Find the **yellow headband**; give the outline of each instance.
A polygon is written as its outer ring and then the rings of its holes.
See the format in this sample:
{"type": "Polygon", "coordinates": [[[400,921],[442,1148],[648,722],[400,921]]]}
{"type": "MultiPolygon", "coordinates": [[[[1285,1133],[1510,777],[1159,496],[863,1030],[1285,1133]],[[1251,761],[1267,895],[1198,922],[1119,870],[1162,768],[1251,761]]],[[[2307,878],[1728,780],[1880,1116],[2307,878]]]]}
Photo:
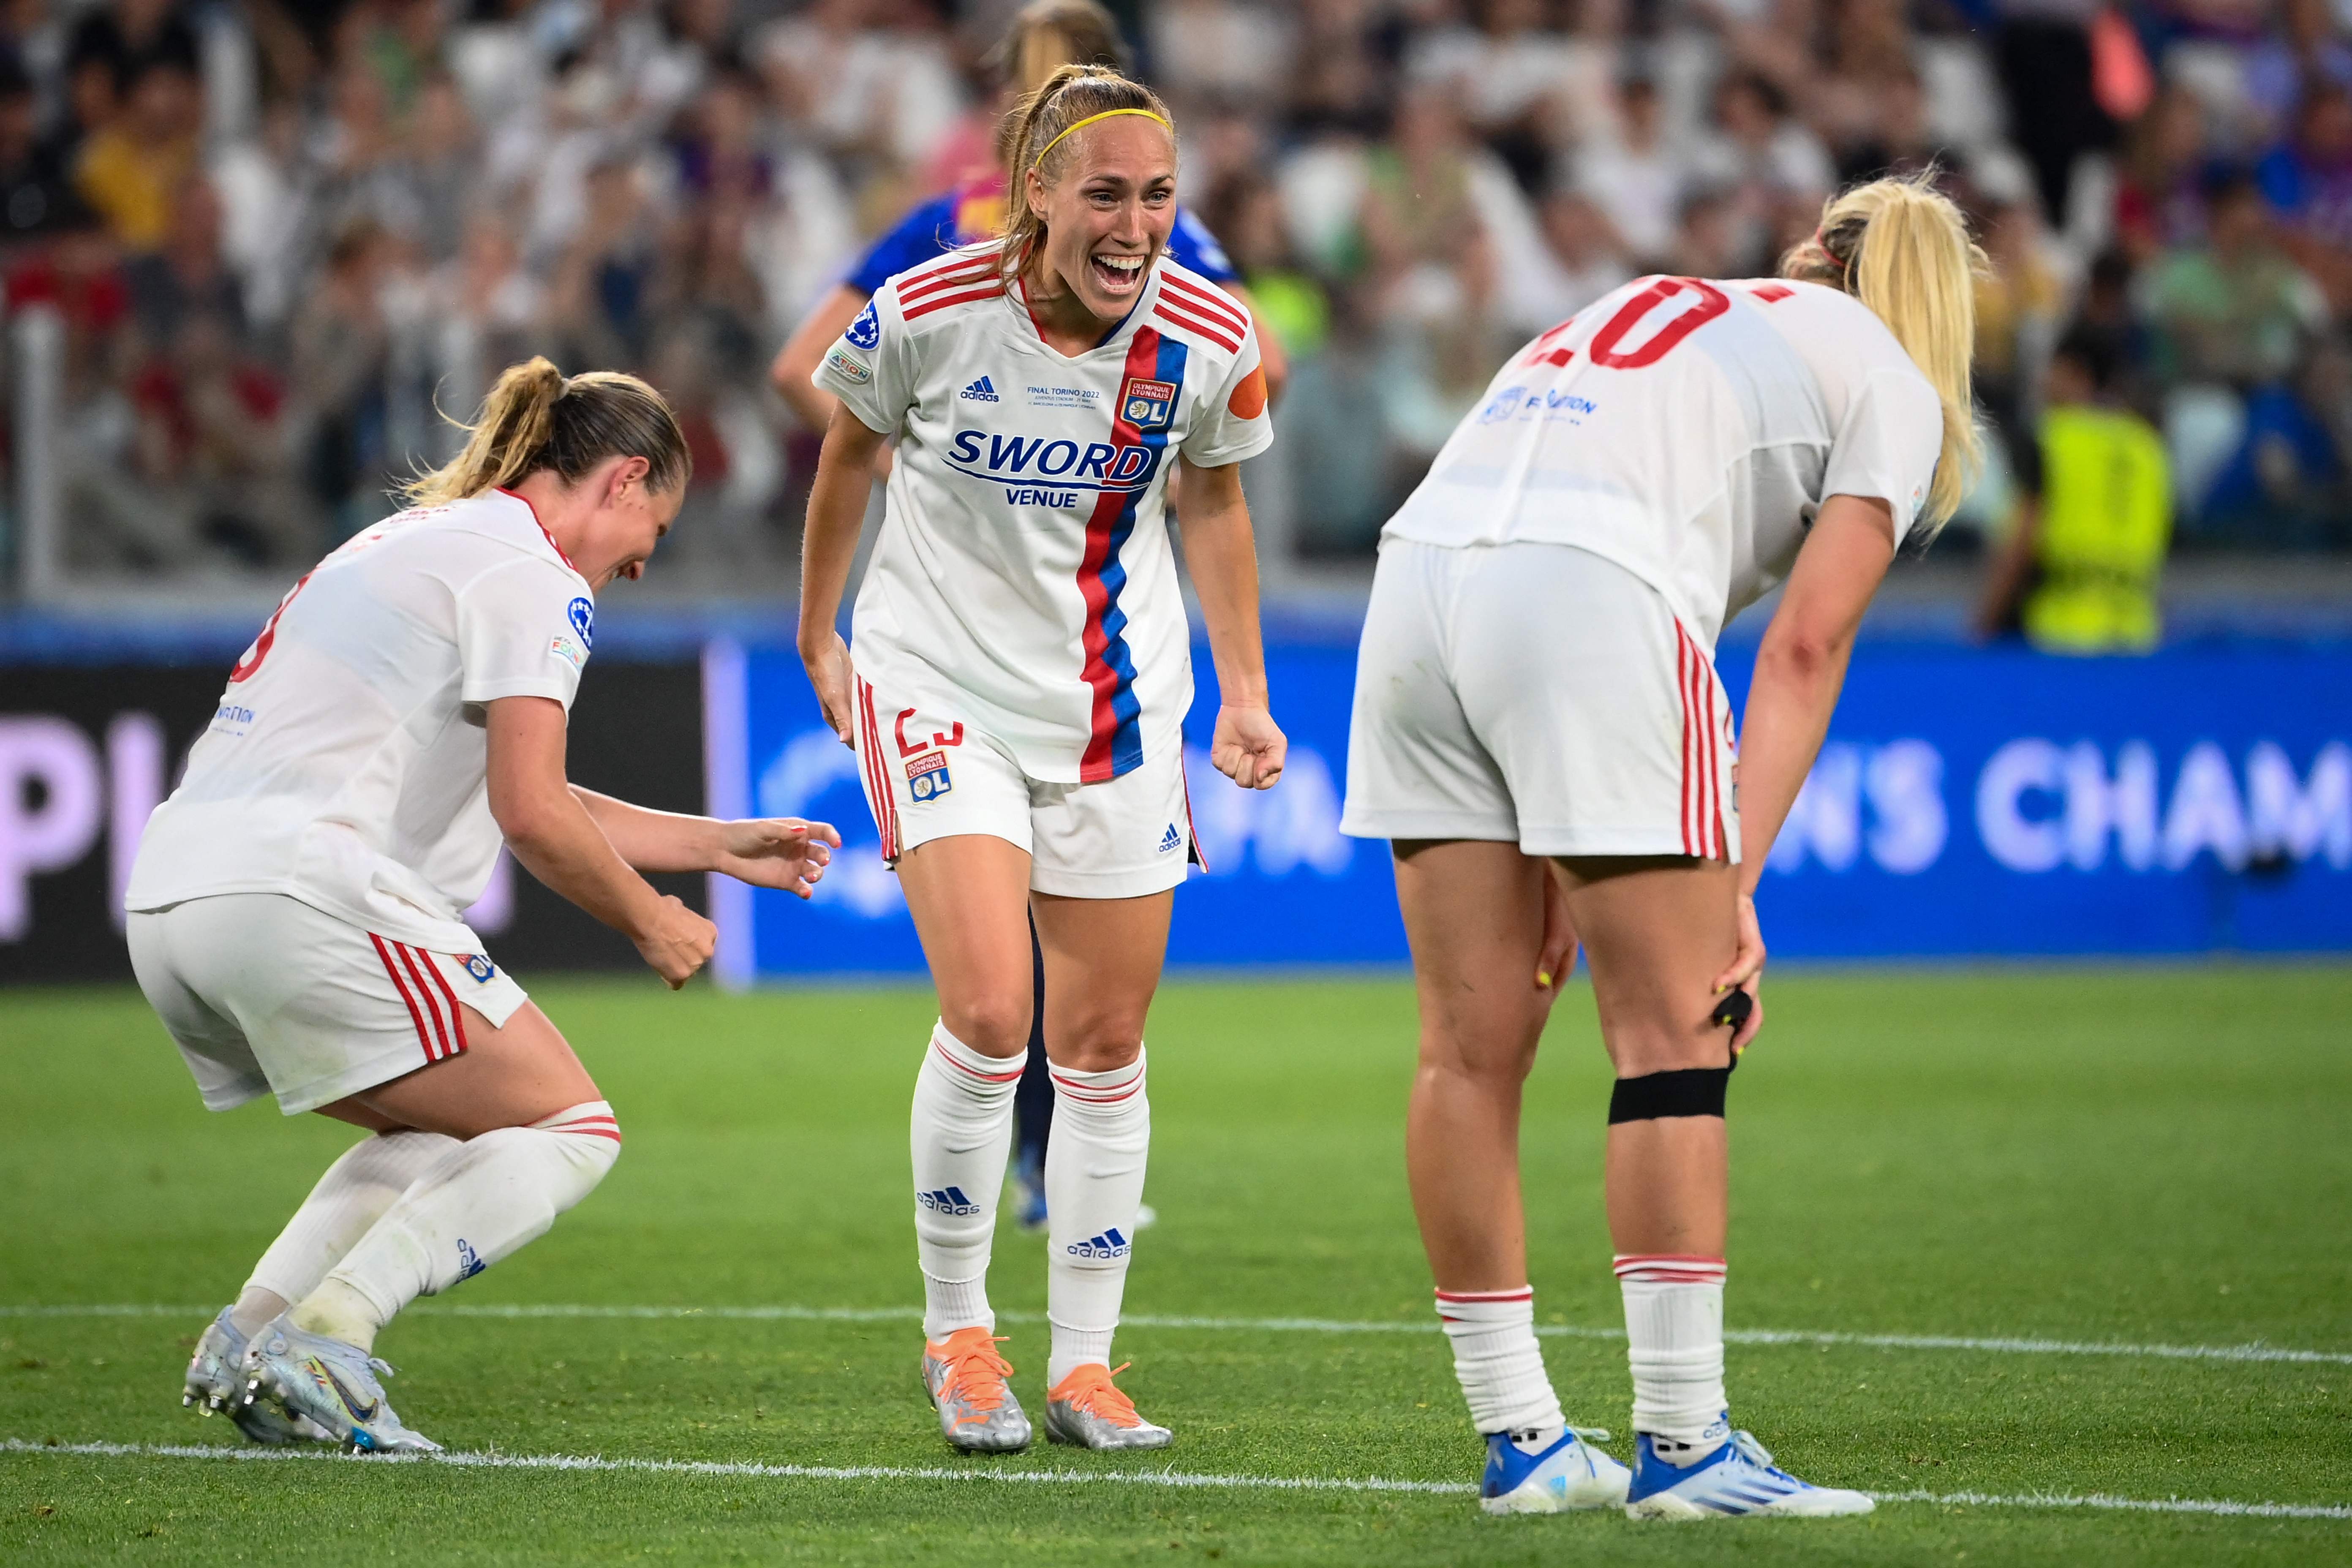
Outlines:
{"type": "Polygon", "coordinates": [[[1148,109],[1137,108],[1119,108],[1096,114],[1074,122],[1045,145],[1033,163],[1033,167],[1041,166],[1044,159],[1059,142],[1076,131],[1097,121],[1114,117],[1134,115],[1151,119],[1172,132],[1172,127],[1164,117],[1148,109]]]}

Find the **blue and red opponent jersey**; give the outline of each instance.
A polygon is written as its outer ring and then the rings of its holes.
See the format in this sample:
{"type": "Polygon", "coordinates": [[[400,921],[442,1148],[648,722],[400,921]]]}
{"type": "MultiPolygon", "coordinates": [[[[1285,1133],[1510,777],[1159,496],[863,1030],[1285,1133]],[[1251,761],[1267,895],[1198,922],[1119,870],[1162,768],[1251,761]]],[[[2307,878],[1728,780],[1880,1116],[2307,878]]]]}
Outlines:
{"type": "Polygon", "coordinates": [[[1249,314],[1205,278],[1162,253],[1126,319],[1091,351],[1068,357],[1044,342],[1018,290],[998,273],[999,244],[989,240],[888,279],[823,361],[814,378],[871,429],[898,437],[882,531],[856,605],[852,655],[859,675],[896,704],[921,705],[973,725],[1037,782],[1085,784],[1112,780],[1177,743],[1192,693],[1189,634],[1165,522],[1166,474],[1175,452],[1202,467],[1223,467],[1262,452],[1273,439],[1258,348],[1249,314]]]}
{"type": "MultiPolygon", "coordinates": [[[[897,226],[875,243],[843,281],[861,294],[871,295],[889,279],[956,248],[994,238],[1003,228],[1008,179],[1000,170],[964,182],[916,207],[897,226]]],[[[1180,264],[1220,287],[1239,279],[1221,245],[1195,216],[1180,206],[1165,249],[1180,264]]]]}

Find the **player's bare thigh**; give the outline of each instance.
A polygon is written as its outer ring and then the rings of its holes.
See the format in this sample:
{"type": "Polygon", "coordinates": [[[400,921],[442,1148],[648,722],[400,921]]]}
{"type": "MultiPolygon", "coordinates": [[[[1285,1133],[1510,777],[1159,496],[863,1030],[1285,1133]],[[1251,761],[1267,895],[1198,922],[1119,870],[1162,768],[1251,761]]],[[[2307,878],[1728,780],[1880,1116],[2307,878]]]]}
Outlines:
{"type": "Polygon", "coordinates": [[[502,1128],[527,1125],[571,1107],[602,1099],[601,1092],[565,1039],[535,1004],[526,1003],[499,1028],[460,1002],[467,1044],[466,1050],[321,1108],[319,1113],[376,1131],[415,1129],[466,1139],[502,1128]]]}
{"type": "Polygon", "coordinates": [[[929,840],[905,851],[898,860],[898,873],[938,993],[942,1024],[956,1039],[986,1056],[1015,1057],[1027,1047],[1034,1005],[1034,972],[1027,924],[1031,860],[1030,853],[1006,839],[987,834],[960,834],[929,840]]]}
{"type": "Polygon", "coordinates": [[[1171,889],[1118,899],[1084,899],[1041,893],[1031,895],[1045,970],[1045,1042],[1048,1058],[1056,1065],[1080,1073],[1108,1071],[1132,1063],[1141,1049],[1147,1016],[1162,972],[1175,893],[1171,889]]]}
{"type": "Polygon", "coordinates": [[[1559,860],[1571,918],[1588,956],[1604,1042],[1620,1078],[1727,1064],[1729,1031],[1713,1022],[1714,982],[1736,951],[1738,867],[1725,861],[1662,856],[1565,858],[1559,860]]]}

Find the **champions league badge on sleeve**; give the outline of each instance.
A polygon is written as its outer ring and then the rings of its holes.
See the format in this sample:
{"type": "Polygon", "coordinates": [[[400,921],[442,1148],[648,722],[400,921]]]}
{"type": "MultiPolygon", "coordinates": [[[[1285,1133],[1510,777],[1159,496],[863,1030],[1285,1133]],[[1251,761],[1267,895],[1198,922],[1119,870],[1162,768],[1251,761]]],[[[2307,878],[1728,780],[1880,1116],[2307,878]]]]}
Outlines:
{"type": "Polygon", "coordinates": [[[567,618],[582,647],[586,649],[593,649],[594,631],[594,606],[590,599],[583,596],[572,598],[567,606],[566,613],[567,618]]]}
{"type": "Polygon", "coordinates": [[[467,974],[478,984],[488,984],[497,973],[495,967],[486,955],[476,954],[464,956],[459,961],[467,974]]]}
{"type": "Polygon", "coordinates": [[[856,317],[845,334],[846,341],[859,350],[871,351],[881,342],[878,318],[874,302],[869,299],[861,313],[856,317]]]}
{"type": "Polygon", "coordinates": [[[1179,389],[1171,382],[1131,376],[1123,381],[1118,399],[1118,416],[1139,431],[1153,431],[1166,428],[1171,424],[1179,389]]]}
{"type": "Polygon", "coordinates": [[[947,793],[952,788],[948,762],[942,751],[933,750],[915,758],[905,765],[911,796],[918,804],[929,801],[947,793]]]}

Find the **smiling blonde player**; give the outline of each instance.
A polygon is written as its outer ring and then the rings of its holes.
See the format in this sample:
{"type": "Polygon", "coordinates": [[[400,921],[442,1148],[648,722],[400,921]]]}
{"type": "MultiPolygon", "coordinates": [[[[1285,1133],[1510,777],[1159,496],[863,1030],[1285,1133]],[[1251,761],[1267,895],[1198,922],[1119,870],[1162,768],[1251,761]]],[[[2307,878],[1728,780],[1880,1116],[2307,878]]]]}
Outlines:
{"type": "Polygon", "coordinates": [[[800,647],[830,723],[857,752],[886,855],[894,860],[940,994],[940,1013],[918,1078],[911,1124],[918,1248],[926,1288],[924,1378],[948,1441],[964,1449],[1019,1449],[1032,1436],[995,1342],[985,1275],[1032,1016],[1031,911],[1045,959],[1045,1042],[1057,1104],[1045,1175],[1049,1213],[1047,1436],[1094,1448],[1160,1447],[1171,1439],[1113,1384],[1109,1355],[1142,1195],[1150,1131],[1142,1030],[1164,957],[1173,893],[1193,856],[1180,728],[1192,694],[1188,629],[1164,521],[1171,457],[1181,458],[1186,544],[1223,693],[1212,761],[1243,787],[1268,787],[1281,773],[1286,743],[1267,710],[1250,523],[1235,466],[1271,441],[1258,349],[1246,312],[1165,253],[1176,210],[1174,133],[1157,96],[1106,68],[1064,66],[1020,105],[1013,138],[1016,207],[1005,236],[902,273],[879,289],[818,368],[817,384],[838,397],[809,508],[800,647]],[[897,437],[883,531],[856,605],[854,653],[833,630],[877,450],[897,437]]]}
{"type": "Polygon", "coordinates": [[[709,958],[712,924],[644,880],[642,871],[717,871],[806,897],[839,838],[828,826],[791,820],[726,822],[649,811],[566,784],[566,718],[594,638],[594,595],[616,578],[637,578],[682,502],[690,458],[671,408],[641,380],[604,372],[566,378],[541,358],[502,374],[460,455],[408,489],[415,508],[358,534],[297,583],[232,671],[215,721],[193,749],[184,781],[147,824],[127,891],[129,951],[142,988],[176,1041],[209,1109],[222,1111],[270,1091],[286,1115],[314,1110],[372,1133],[336,1162],[197,1344],[183,1402],[227,1412],[257,1442],[331,1439],[360,1451],[426,1451],[438,1447],[402,1423],[383,1394],[373,1338],[407,1302],[468,1279],[536,1237],[599,1183],[620,1152],[618,1121],[562,1036],[484,951],[460,913],[480,897],[502,844],[547,886],[624,933],[674,989],[709,958]]]}

